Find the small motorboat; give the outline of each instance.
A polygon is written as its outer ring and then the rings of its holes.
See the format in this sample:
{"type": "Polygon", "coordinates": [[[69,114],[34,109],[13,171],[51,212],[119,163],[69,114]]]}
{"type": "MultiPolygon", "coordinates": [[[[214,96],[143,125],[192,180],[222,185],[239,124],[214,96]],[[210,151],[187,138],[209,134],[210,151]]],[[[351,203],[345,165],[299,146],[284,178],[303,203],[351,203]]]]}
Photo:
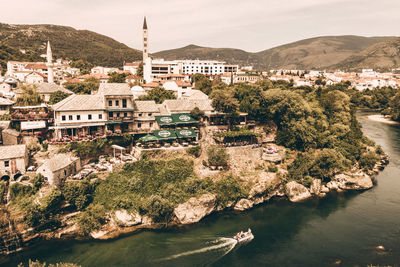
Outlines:
{"type": "Polygon", "coordinates": [[[250,227],[247,232],[242,232],[242,231],[236,234],[233,238],[239,243],[248,242],[254,239],[254,235],[252,233],[250,227]]]}

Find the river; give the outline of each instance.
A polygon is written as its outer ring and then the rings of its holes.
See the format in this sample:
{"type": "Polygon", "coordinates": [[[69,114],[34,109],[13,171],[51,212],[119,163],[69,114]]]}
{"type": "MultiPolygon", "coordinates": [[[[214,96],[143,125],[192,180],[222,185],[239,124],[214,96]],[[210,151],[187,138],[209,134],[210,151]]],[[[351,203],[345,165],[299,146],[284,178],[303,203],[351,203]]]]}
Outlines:
{"type": "Polygon", "coordinates": [[[64,262],[73,262],[85,267],[94,266],[234,266],[333,266],[340,263],[340,266],[393,265],[400,265],[400,127],[367,120],[367,113],[359,113],[358,118],[363,127],[364,133],[382,147],[391,156],[391,162],[377,177],[377,186],[370,190],[360,193],[354,192],[329,196],[320,200],[313,200],[298,204],[292,204],[284,200],[276,200],[243,213],[229,212],[212,215],[193,225],[158,231],[147,231],[108,241],[47,241],[28,250],[2,259],[1,266],[16,266],[20,261],[25,262],[30,258],[49,263],[64,262]],[[246,230],[250,226],[256,238],[247,245],[235,246],[231,238],[239,230],[246,230]],[[384,250],[375,249],[378,246],[384,246],[384,250]]]}

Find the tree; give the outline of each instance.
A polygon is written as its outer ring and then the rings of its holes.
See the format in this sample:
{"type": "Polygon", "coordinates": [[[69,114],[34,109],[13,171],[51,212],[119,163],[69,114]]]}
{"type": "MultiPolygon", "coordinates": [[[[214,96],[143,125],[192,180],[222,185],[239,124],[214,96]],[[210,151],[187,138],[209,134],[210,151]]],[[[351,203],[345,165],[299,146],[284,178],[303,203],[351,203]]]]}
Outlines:
{"type": "Polygon", "coordinates": [[[138,67],[136,73],[137,76],[143,77],[144,73],[143,72],[143,63],[141,62],[138,67]]]}
{"type": "Polygon", "coordinates": [[[212,83],[205,75],[198,73],[197,73],[192,76],[192,81],[195,85],[195,89],[199,90],[208,95],[212,92],[212,83]]]}
{"type": "Polygon", "coordinates": [[[80,60],[72,61],[70,64],[71,67],[75,68],[79,68],[80,70],[81,75],[88,74],[90,73],[92,68],[93,68],[93,64],[90,63],[81,59],[80,60]]]}
{"type": "Polygon", "coordinates": [[[227,166],[228,164],[229,156],[227,153],[226,148],[219,146],[215,145],[208,148],[207,153],[209,165],[214,166],[227,166]]]}
{"type": "Polygon", "coordinates": [[[22,106],[31,106],[40,104],[42,101],[42,100],[39,94],[36,89],[38,87],[35,85],[23,85],[19,87],[24,92],[17,98],[16,103],[17,105],[22,106]]]}
{"type": "Polygon", "coordinates": [[[390,114],[393,120],[398,121],[400,121],[400,92],[399,92],[391,99],[390,104],[390,114]]]}
{"type": "Polygon", "coordinates": [[[147,95],[141,96],[137,99],[140,100],[153,100],[158,104],[160,104],[164,102],[164,100],[169,99],[177,99],[172,91],[165,90],[164,88],[158,87],[156,87],[147,92],[147,95]]]}
{"type": "Polygon", "coordinates": [[[70,83],[68,82],[64,84],[64,87],[68,89],[76,94],[90,94],[94,91],[97,91],[99,87],[100,83],[101,82],[97,79],[93,77],[91,77],[86,79],[82,82],[76,83],[70,83]]]}
{"type": "Polygon", "coordinates": [[[202,119],[200,118],[204,117],[205,113],[197,107],[195,107],[190,113],[191,117],[192,117],[197,120],[202,119]]]}
{"type": "Polygon", "coordinates": [[[212,105],[217,111],[222,112],[228,114],[233,114],[237,113],[239,107],[239,103],[237,99],[233,97],[233,96],[229,91],[217,90],[211,94],[212,101],[212,105]]]}
{"type": "Polygon", "coordinates": [[[57,91],[53,93],[50,96],[49,104],[55,104],[61,101],[69,96],[70,95],[62,91],[57,91]]]}
{"type": "Polygon", "coordinates": [[[124,83],[126,82],[126,78],[128,75],[129,74],[125,73],[112,72],[109,76],[108,82],[111,83],[124,83]]]}

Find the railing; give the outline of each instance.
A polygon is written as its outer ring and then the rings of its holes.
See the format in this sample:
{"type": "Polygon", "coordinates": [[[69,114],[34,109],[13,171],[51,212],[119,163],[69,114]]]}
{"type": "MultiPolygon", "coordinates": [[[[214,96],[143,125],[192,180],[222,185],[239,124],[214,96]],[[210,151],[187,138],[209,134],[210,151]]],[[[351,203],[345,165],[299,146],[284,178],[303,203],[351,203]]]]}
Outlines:
{"type": "Polygon", "coordinates": [[[11,120],[19,121],[32,120],[44,120],[53,119],[53,115],[49,113],[42,113],[44,114],[36,113],[25,113],[27,114],[15,112],[11,114],[11,120]]]}

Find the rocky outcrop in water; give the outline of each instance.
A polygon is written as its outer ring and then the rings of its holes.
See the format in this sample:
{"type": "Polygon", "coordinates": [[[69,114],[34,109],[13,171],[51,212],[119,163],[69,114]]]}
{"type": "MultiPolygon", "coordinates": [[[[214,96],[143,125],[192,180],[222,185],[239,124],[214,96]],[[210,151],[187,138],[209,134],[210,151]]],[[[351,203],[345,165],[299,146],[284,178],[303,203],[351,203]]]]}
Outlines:
{"type": "Polygon", "coordinates": [[[138,213],[134,214],[130,213],[129,214],[127,210],[119,210],[115,212],[115,219],[119,225],[128,227],[140,224],[141,222],[142,224],[142,218],[138,213]]]}
{"type": "Polygon", "coordinates": [[[300,184],[295,181],[291,181],[285,185],[285,190],[288,197],[291,202],[299,202],[307,199],[311,197],[311,193],[310,192],[306,187],[300,184]]]}
{"type": "Polygon", "coordinates": [[[351,174],[339,174],[335,176],[333,180],[337,185],[339,189],[344,190],[364,190],[369,189],[373,187],[373,183],[372,180],[370,176],[364,173],[355,173],[351,174]]]}
{"type": "Polygon", "coordinates": [[[183,224],[189,224],[194,223],[200,221],[204,217],[208,215],[213,212],[216,206],[216,196],[212,194],[205,194],[197,198],[193,197],[186,202],[177,206],[174,210],[174,214],[178,223],[183,224]]]}
{"type": "Polygon", "coordinates": [[[252,208],[254,204],[254,202],[253,202],[248,199],[242,199],[238,201],[234,207],[234,210],[241,211],[242,211],[252,208]]]}

